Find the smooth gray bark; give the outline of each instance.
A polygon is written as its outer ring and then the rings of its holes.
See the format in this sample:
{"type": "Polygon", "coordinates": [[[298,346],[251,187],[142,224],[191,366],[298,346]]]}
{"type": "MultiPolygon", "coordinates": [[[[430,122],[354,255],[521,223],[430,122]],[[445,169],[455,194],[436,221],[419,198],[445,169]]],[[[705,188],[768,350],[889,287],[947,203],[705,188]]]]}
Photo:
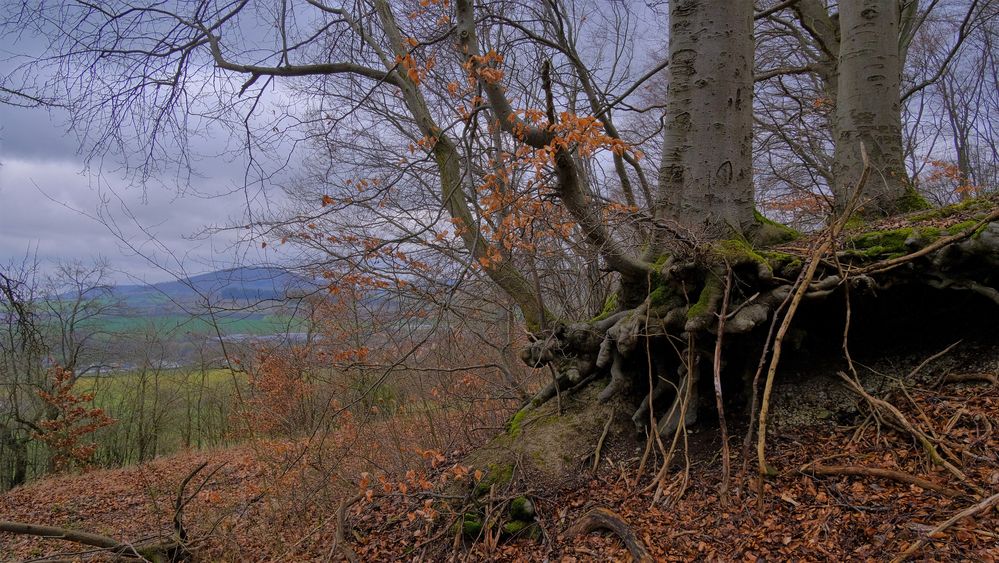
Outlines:
{"type": "Polygon", "coordinates": [[[730,231],[745,232],[754,224],[751,148],[752,133],[753,49],[752,25],[753,5],[749,0],[726,2],[694,0],[674,0],[670,2],[669,78],[664,141],[657,209],[659,216],[709,236],[718,236],[730,231]]]}
{"type": "Polygon", "coordinates": [[[835,146],[833,169],[834,179],[833,190],[836,208],[842,211],[864,167],[860,147],[862,142],[868,152],[873,175],[864,192],[866,203],[862,211],[867,215],[890,214],[904,209],[911,193],[911,185],[904,167],[902,141],[900,86],[902,63],[899,46],[899,4],[897,0],[841,0],[839,4],[840,44],[838,56],[838,81],[834,130],[835,146]]]}

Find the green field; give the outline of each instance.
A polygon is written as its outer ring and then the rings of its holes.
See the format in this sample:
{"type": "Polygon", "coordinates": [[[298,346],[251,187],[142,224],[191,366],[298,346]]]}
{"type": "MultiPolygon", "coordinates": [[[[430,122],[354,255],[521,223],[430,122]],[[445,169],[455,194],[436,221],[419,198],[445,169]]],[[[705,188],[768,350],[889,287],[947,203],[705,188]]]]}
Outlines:
{"type": "Polygon", "coordinates": [[[102,318],[91,327],[101,332],[113,334],[132,334],[155,331],[158,335],[175,336],[188,333],[203,334],[216,334],[216,326],[223,335],[245,334],[254,335],[268,335],[299,331],[302,323],[292,317],[272,315],[221,316],[214,319],[207,317],[195,317],[179,314],[137,316],[125,315],[111,315],[102,318]]]}
{"type": "Polygon", "coordinates": [[[102,409],[118,421],[114,424],[97,432],[93,438],[98,447],[95,460],[100,464],[118,465],[136,462],[188,448],[211,447],[234,442],[233,424],[235,420],[240,394],[245,387],[246,376],[227,369],[198,369],[186,368],[137,371],[97,377],[82,377],[77,382],[74,391],[94,393],[93,405],[102,409]]]}

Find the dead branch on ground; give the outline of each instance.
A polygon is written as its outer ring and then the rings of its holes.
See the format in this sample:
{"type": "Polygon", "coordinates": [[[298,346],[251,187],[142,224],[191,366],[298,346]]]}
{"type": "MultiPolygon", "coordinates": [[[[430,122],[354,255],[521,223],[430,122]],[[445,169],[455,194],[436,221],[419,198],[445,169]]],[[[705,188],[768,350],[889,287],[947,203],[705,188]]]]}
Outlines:
{"type": "Polygon", "coordinates": [[[949,497],[957,497],[963,495],[961,491],[937,484],[914,475],[900,471],[888,469],[858,466],[826,466],[809,464],[801,467],[799,472],[822,476],[840,476],[838,475],[876,477],[917,486],[921,488],[934,491],[949,497]]]}

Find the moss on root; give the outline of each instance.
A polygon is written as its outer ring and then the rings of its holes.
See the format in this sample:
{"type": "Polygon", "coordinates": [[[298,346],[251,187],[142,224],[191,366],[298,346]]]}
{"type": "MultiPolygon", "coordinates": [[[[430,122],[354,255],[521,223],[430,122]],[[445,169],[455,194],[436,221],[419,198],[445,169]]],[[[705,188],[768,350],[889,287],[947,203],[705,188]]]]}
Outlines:
{"type": "Polygon", "coordinates": [[[773,272],[777,275],[786,278],[794,278],[803,265],[803,261],[801,257],[790,253],[772,250],[764,250],[759,253],[763,256],[769,264],[773,272]]]}
{"type": "Polygon", "coordinates": [[[757,210],[754,209],[754,218],[756,225],[753,230],[751,238],[756,245],[763,246],[769,246],[791,241],[800,237],[801,233],[787,226],[772,220],[766,217],[757,210]]]}
{"type": "Polygon", "coordinates": [[[655,308],[666,306],[670,304],[674,295],[668,286],[660,285],[653,289],[649,296],[649,301],[650,307],[655,308]]]}
{"type": "Polygon", "coordinates": [[[701,291],[697,302],[691,305],[687,312],[688,321],[710,314],[711,312],[712,303],[716,301],[721,297],[723,290],[721,282],[715,275],[709,275],[706,280],[704,286],[701,291]]]}
{"type": "Polygon", "coordinates": [[[607,297],[601,311],[596,317],[592,318],[590,322],[598,322],[607,318],[617,311],[619,304],[618,294],[614,292],[607,297]]]}
{"type": "Polygon", "coordinates": [[[905,243],[914,234],[914,229],[910,227],[897,229],[867,232],[854,236],[848,240],[847,245],[852,249],[854,254],[865,257],[874,258],[883,256],[887,257],[900,256],[906,254],[906,247],[905,243]]]}
{"type": "MultiPolygon", "coordinates": [[[[931,226],[923,227],[907,227],[866,232],[851,237],[847,242],[849,253],[855,256],[865,258],[891,258],[905,255],[911,251],[910,246],[913,241],[920,242],[916,246],[924,245],[946,234],[950,234],[953,228],[943,229],[931,226]]],[[[958,228],[953,231],[958,232],[964,229],[958,228]]],[[[967,226],[974,226],[974,222],[967,226]]]]}
{"type": "Polygon", "coordinates": [[[718,241],[713,245],[711,251],[714,256],[732,265],[752,263],[757,263],[769,265],[768,261],[758,252],[754,248],[750,243],[743,239],[737,238],[718,241]]]}

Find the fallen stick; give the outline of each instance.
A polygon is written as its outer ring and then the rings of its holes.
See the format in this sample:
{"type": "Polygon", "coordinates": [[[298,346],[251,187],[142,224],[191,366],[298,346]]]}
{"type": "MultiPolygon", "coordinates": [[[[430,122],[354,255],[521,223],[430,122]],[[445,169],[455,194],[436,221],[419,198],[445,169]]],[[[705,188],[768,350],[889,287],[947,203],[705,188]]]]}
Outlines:
{"type": "Polygon", "coordinates": [[[346,523],[346,514],[348,509],[354,504],[364,498],[364,494],[358,494],[354,496],[343,500],[339,506],[337,512],[337,525],[335,533],[333,549],[339,548],[343,556],[351,563],[358,563],[358,559],[356,554],[346,541],[345,533],[346,523]]]}
{"type": "Polygon", "coordinates": [[[969,517],[988,510],[999,503],[999,492],[968,508],[964,509],[934,528],[926,534],[926,536],[918,539],[914,542],[905,550],[893,559],[891,563],[900,563],[914,554],[926,543],[927,539],[942,532],[964,518],[969,517]]]}
{"type": "Polygon", "coordinates": [[[176,548],[178,544],[171,542],[166,542],[134,547],[126,543],[119,542],[110,537],[92,533],[50,526],[0,520],[0,532],[4,532],[21,535],[28,535],[51,539],[58,539],[108,550],[112,553],[121,557],[144,560],[166,554],[172,549],[176,548]]]}
{"type": "Polygon", "coordinates": [[[799,471],[816,475],[825,476],[843,475],[876,477],[917,486],[921,488],[934,491],[949,497],[957,497],[963,495],[961,491],[937,484],[917,476],[907,473],[890,469],[856,466],[813,466],[807,465],[800,468],[799,471]]]}
{"type": "Polygon", "coordinates": [[[987,382],[994,386],[999,384],[999,380],[996,375],[991,374],[989,373],[982,372],[978,373],[949,374],[944,377],[942,383],[957,383],[980,382],[987,382]]]}

